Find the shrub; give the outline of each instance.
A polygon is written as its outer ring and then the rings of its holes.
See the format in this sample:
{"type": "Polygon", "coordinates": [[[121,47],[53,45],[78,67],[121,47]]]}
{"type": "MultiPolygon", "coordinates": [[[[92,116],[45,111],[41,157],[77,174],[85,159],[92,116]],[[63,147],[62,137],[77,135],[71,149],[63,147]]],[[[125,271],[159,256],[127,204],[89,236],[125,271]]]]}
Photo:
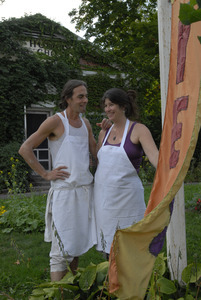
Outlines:
{"type": "Polygon", "coordinates": [[[201,172],[201,162],[197,162],[196,158],[193,158],[191,162],[190,167],[187,173],[185,180],[185,182],[200,182],[201,172]]]}
{"type": "Polygon", "coordinates": [[[154,179],[155,173],[155,168],[152,166],[147,157],[144,156],[143,159],[142,163],[140,167],[139,176],[142,181],[143,185],[150,183],[152,183],[154,179]]]}
{"type": "Polygon", "coordinates": [[[19,147],[20,149],[20,144],[17,142],[11,142],[11,143],[1,146],[0,147],[0,168],[1,172],[0,181],[0,192],[1,192],[5,189],[8,191],[15,188],[15,193],[19,188],[18,192],[22,192],[30,190],[29,189],[30,176],[31,170],[27,164],[24,160],[18,153],[19,147]]]}

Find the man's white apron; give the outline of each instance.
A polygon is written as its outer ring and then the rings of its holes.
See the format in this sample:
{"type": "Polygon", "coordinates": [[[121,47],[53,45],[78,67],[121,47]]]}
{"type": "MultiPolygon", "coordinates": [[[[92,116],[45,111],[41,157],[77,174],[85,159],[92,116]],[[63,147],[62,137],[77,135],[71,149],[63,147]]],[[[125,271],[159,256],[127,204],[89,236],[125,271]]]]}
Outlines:
{"type": "Polygon", "coordinates": [[[111,127],[106,136],[102,146],[98,153],[98,160],[99,162],[97,170],[95,174],[94,191],[95,214],[97,227],[97,237],[98,239],[97,250],[109,253],[112,241],[116,230],[128,227],[142,219],[146,208],[144,200],[144,189],[136,171],[129,159],[124,149],[124,145],[129,125],[129,120],[127,120],[124,131],[120,147],[105,144],[112,128],[111,127]]]}
{"type": "Polygon", "coordinates": [[[65,255],[67,254],[71,256],[79,256],[89,250],[93,245],[97,243],[94,216],[94,209],[92,201],[93,186],[92,185],[93,177],[89,170],[89,150],[88,131],[82,118],[81,117],[82,123],[87,132],[87,136],[73,136],[69,135],[69,123],[65,112],[65,118],[60,114],[57,115],[61,118],[65,128],[65,136],[60,148],[53,163],[53,168],[56,168],[60,166],[67,166],[66,172],[67,171],[72,175],[64,180],[56,180],[51,182],[51,187],[48,195],[46,211],[46,218],[45,241],[51,241],[51,233],[52,235],[51,224],[53,223],[62,253],[65,255]]]}

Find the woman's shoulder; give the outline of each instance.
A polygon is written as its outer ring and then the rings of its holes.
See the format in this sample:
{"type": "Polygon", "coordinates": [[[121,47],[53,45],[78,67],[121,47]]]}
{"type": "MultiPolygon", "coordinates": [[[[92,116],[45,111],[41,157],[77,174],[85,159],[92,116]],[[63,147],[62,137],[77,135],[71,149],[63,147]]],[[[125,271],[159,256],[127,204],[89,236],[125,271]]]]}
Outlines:
{"type": "Polygon", "coordinates": [[[136,122],[132,122],[131,126],[133,126],[134,123],[135,125],[134,124],[135,130],[143,131],[144,130],[149,130],[147,126],[142,123],[135,121],[136,122]]]}
{"type": "Polygon", "coordinates": [[[147,126],[141,123],[137,122],[134,122],[131,124],[135,123],[135,124],[132,130],[131,135],[131,140],[132,142],[137,144],[138,142],[139,144],[140,137],[144,135],[145,135],[150,132],[147,126]]]}

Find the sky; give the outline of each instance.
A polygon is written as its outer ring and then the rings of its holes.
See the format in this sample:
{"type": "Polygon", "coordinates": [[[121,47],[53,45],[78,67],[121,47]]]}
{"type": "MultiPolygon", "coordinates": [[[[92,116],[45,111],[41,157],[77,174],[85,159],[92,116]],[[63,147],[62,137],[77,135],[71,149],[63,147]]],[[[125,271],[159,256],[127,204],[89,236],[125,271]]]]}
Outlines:
{"type": "Polygon", "coordinates": [[[4,4],[0,4],[0,19],[2,22],[2,18],[8,19],[12,17],[18,18],[22,17],[26,14],[27,15],[32,15],[38,13],[40,13],[50,19],[54,21],[59,23],[74,33],[81,37],[84,35],[84,31],[76,32],[75,25],[70,22],[71,20],[68,14],[73,8],[78,8],[82,1],[83,0],[5,0],[4,4]]]}

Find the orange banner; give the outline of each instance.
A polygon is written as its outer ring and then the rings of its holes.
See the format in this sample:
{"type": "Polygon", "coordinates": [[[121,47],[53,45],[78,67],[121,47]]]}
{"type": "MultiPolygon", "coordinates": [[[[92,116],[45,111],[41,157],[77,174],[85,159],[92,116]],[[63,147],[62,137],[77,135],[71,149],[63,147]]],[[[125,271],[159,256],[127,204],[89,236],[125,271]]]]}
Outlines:
{"type": "Polygon", "coordinates": [[[173,206],[172,202],[183,182],[189,167],[195,148],[201,124],[201,46],[197,37],[201,35],[201,21],[188,26],[181,24],[178,17],[180,5],[181,1],[175,0],[172,6],[171,45],[170,66],[169,75],[168,92],[163,130],[162,135],[159,154],[159,161],[148,205],[143,220],[128,228],[117,231],[114,237],[113,244],[110,255],[109,279],[110,291],[121,299],[144,299],[156,257],[162,248],[170,219],[173,206]]]}

